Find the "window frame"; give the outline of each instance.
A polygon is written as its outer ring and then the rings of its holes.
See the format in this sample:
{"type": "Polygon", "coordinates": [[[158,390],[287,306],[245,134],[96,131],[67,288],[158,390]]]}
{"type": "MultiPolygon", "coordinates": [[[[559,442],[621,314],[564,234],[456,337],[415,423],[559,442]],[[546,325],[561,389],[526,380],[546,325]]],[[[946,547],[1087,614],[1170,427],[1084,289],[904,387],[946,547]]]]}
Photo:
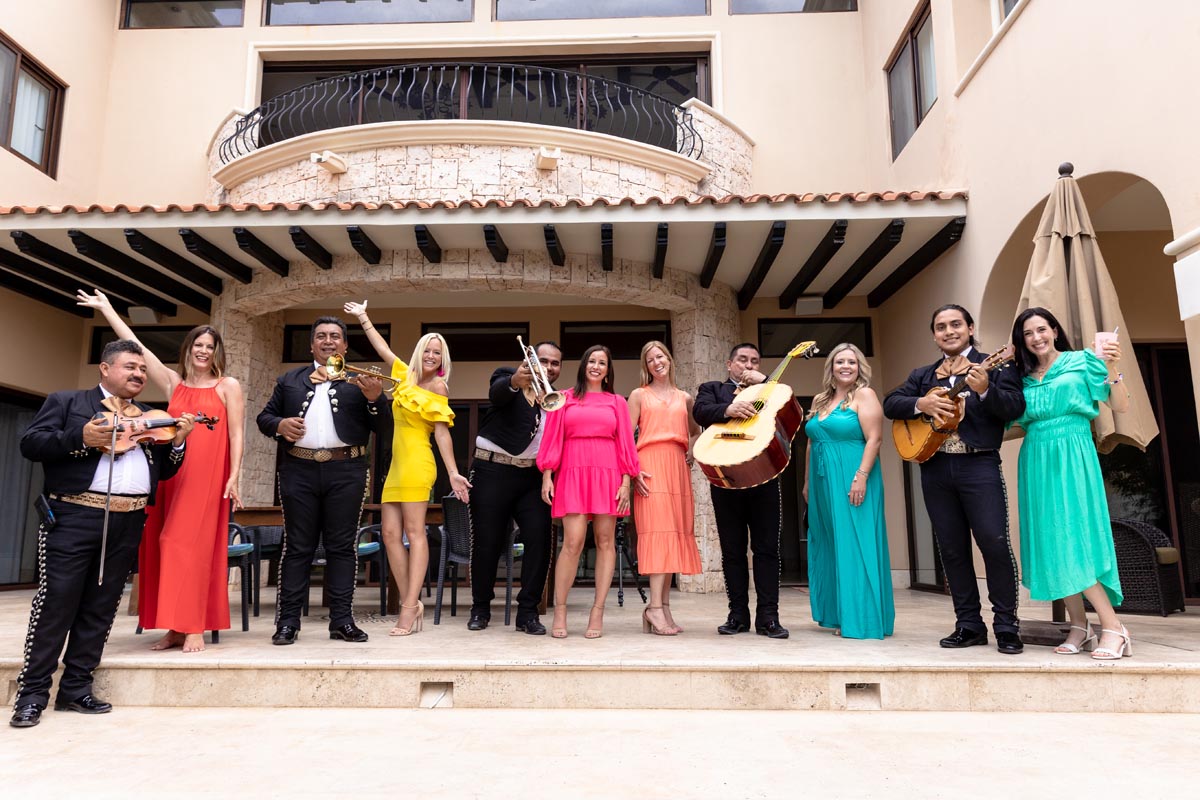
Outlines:
{"type": "MultiPolygon", "coordinates": [[[[516,341],[516,336],[520,335],[526,344],[531,346],[530,337],[530,325],[528,321],[482,321],[478,322],[421,322],[421,334],[438,333],[451,344],[451,362],[462,363],[504,363],[521,361],[521,349],[516,341]],[[473,351],[463,355],[456,353],[450,339],[456,331],[461,332],[484,327],[511,328],[514,337],[507,343],[496,342],[497,354],[479,357],[473,351]]],[[[507,331],[501,335],[507,336],[507,331]]]]}
{"type": "MultiPolygon", "coordinates": [[[[381,363],[367,339],[366,332],[355,326],[347,325],[347,349],[346,361],[349,365],[359,367],[364,364],[377,364],[381,363]],[[350,339],[356,340],[353,353],[350,349],[350,339]],[[365,343],[365,347],[358,347],[358,339],[365,343]],[[363,355],[363,358],[356,358],[355,355],[363,355]]],[[[292,352],[291,346],[292,336],[298,331],[303,331],[307,336],[311,331],[312,323],[298,324],[286,323],[284,327],[281,355],[281,364],[285,366],[313,363],[311,350],[301,354],[292,352]]],[[[385,340],[391,342],[392,323],[378,323],[373,326],[385,340]]]]}
{"type": "Polygon", "coordinates": [[[0,46],[12,51],[15,57],[12,82],[9,88],[12,98],[8,116],[7,137],[0,141],[0,147],[15,156],[56,180],[66,91],[69,86],[31,54],[0,30],[0,46]],[[17,102],[17,90],[22,71],[48,88],[51,95],[47,110],[46,135],[42,154],[43,162],[35,161],[11,146],[13,136],[17,102]]]}
{"type": "MultiPolygon", "coordinates": [[[[896,160],[913,137],[923,121],[936,105],[939,95],[935,95],[925,112],[921,112],[922,100],[922,75],[917,37],[927,23],[932,25],[932,5],[930,0],[925,0],[906,29],[904,35],[897,43],[884,68],[885,78],[884,83],[888,87],[887,114],[889,125],[889,136],[892,146],[892,161],[896,160]],[[903,142],[897,145],[895,123],[893,112],[894,104],[892,95],[891,80],[892,71],[900,61],[907,48],[912,74],[909,96],[904,99],[909,102],[914,120],[913,131],[903,142]]],[[[933,84],[936,92],[936,58],[933,84]]],[[[936,49],[936,39],[931,39],[931,44],[936,49]]]]}
{"type": "MultiPolygon", "coordinates": [[[[104,338],[105,334],[114,334],[114,339],[118,339],[112,326],[105,324],[96,324],[90,329],[88,343],[88,365],[98,365],[105,343],[104,338]]],[[[178,334],[180,346],[186,336],[195,326],[191,325],[135,325],[130,327],[136,336],[143,334],[178,334]]],[[[155,353],[164,364],[170,365],[178,362],[179,354],[177,349],[166,358],[160,353],[155,353]]],[[[143,348],[148,349],[143,341],[143,348]]]]}
{"type": "Polygon", "coordinates": [[[690,17],[707,17],[712,16],[712,0],[705,0],[705,11],[701,14],[640,15],[636,16],[582,17],[552,17],[530,18],[501,19],[499,15],[499,0],[490,0],[491,8],[491,20],[494,22],[513,23],[517,24],[535,22],[556,22],[560,21],[573,22],[604,20],[655,19],[672,19],[690,17]]]}
{"type": "Polygon", "coordinates": [[[270,18],[270,0],[262,0],[261,6],[260,23],[263,28],[327,27],[350,25],[413,25],[446,24],[468,24],[474,21],[475,15],[475,6],[478,0],[461,0],[470,5],[470,12],[468,18],[464,20],[436,20],[414,21],[378,22],[349,21],[345,22],[306,23],[271,23],[270,18]]]}
{"type": "Polygon", "coordinates": [[[242,8],[242,20],[239,25],[197,26],[130,26],[129,20],[132,7],[137,4],[136,0],[122,0],[121,13],[119,20],[118,29],[123,31],[128,30],[222,30],[242,28],[246,27],[246,0],[241,0],[242,8]]]}
{"type": "MultiPolygon", "coordinates": [[[[638,320],[560,320],[558,341],[562,350],[564,363],[568,361],[578,361],[582,356],[583,350],[576,352],[570,349],[568,337],[576,334],[569,334],[568,326],[605,326],[617,331],[652,325],[663,325],[664,335],[659,340],[665,343],[669,349],[673,349],[671,319],[640,319],[638,320]]],[[[600,338],[605,334],[598,334],[592,344],[603,344],[613,351],[612,357],[614,361],[640,360],[640,351],[630,356],[624,351],[618,352],[607,342],[600,338]]],[[[643,343],[656,340],[652,337],[647,337],[643,343]]]]}
{"type": "Polygon", "coordinates": [[[854,8],[850,9],[830,9],[814,10],[802,9],[798,10],[792,9],[783,9],[763,11],[735,11],[734,6],[737,0],[729,0],[728,16],[746,16],[776,14],[808,14],[831,13],[855,13],[859,11],[858,4],[858,0],[852,0],[854,3],[854,8]]]}
{"type": "MultiPolygon", "coordinates": [[[[767,352],[763,346],[764,337],[762,327],[764,323],[773,324],[790,323],[804,325],[841,324],[860,324],[864,327],[865,341],[865,347],[855,343],[862,351],[864,356],[868,358],[874,357],[873,319],[868,316],[844,316],[834,317],[822,316],[809,318],[792,316],[793,317],[762,317],[758,319],[756,325],[757,345],[763,358],[781,358],[787,355],[787,350],[779,352],[773,351],[767,352]]],[[[834,343],[828,344],[817,342],[823,348],[832,347],[834,343]]]]}

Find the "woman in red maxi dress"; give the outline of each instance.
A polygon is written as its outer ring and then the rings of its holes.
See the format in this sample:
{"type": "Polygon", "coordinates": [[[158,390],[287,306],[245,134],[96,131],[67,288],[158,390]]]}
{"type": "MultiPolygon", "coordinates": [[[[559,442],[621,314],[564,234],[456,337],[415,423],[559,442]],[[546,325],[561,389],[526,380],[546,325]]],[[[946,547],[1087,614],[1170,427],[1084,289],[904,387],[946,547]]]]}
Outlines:
{"type": "MultiPolygon", "coordinates": [[[[219,419],[212,430],[199,424],[188,444],[188,454],[175,478],[160,483],[155,504],[149,507],[139,553],[139,622],[144,629],[167,628],[167,633],[150,648],[156,651],[180,647],[185,653],[205,650],[203,631],[230,628],[227,551],[230,505],[241,506],[238,487],[243,448],[245,407],[242,389],[236,380],[225,375],[225,352],[220,334],[212,326],[200,325],[188,333],[181,348],[178,372],[166,366],[143,345],[150,378],[169,398],[169,414],[200,413],[219,419]]],[[[79,291],[79,304],[100,310],[119,338],[138,340],[98,289],[93,296],[79,291]]]]}

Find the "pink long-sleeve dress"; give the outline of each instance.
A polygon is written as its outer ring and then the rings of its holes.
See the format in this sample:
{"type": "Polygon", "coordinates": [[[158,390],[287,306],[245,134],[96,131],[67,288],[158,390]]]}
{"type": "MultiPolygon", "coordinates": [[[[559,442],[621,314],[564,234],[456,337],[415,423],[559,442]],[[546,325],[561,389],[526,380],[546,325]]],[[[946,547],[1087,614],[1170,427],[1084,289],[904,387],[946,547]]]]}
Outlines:
{"type": "Polygon", "coordinates": [[[621,395],[595,391],[586,393],[582,399],[575,398],[574,390],[567,390],[565,406],[546,415],[546,426],[537,459],[539,470],[553,470],[555,474],[552,516],[558,519],[568,514],[617,515],[617,494],[624,475],[635,477],[639,474],[639,463],[626,401],[621,395]]]}

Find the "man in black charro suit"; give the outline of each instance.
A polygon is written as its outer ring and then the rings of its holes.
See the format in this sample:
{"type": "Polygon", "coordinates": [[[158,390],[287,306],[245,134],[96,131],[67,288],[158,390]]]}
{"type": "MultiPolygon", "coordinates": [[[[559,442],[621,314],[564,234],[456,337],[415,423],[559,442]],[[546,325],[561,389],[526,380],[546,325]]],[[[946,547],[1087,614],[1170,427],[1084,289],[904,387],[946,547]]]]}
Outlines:
{"type": "Polygon", "coordinates": [[[106,345],[101,357],[99,386],[87,390],[55,392],[48,397],[21,439],[21,455],[43,464],[45,474],[43,520],[38,532],[39,586],[32,603],[23,668],[19,676],[17,696],[10,724],[14,727],[33,727],[49,701],[52,678],[62,652],[64,667],[54,708],[88,714],[108,713],[113,707],[92,695],[93,671],[98,665],[128,577],[136,560],[145,520],[145,506],[153,501],[158,481],[175,475],[184,458],[184,441],[193,424],[191,415],[184,415],[171,442],[158,445],[137,445],[112,460],[100,448],[110,444],[111,429],[91,420],[100,412],[119,410],[132,417],[149,408],[132,400],[143,390],[147,376],[142,348],[135,342],[119,340],[106,345]],[[107,540],[103,548],[103,584],[99,584],[106,495],[112,490],[107,540]]]}
{"type": "Polygon", "coordinates": [[[280,456],[279,489],[284,514],[284,535],[273,645],[290,645],[297,640],[303,603],[308,591],[312,560],[318,541],[323,541],[326,555],[325,579],[330,611],[329,638],[353,642],[366,642],[369,636],[355,625],[352,612],[353,595],[357,569],[356,536],[369,478],[368,445],[373,431],[381,449],[391,446],[392,413],[380,379],[362,375],[355,383],[328,380],[324,366],[331,355],[344,355],[347,349],[346,326],[338,317],[320,317],[313,324],[310,339],[314,362],[292,370],[279,377],[271,397],[256,421],[261,432],[279,441],[280,456]]]}
{"type": "Polygon", "coordinates": [[[959,648],[987,644],[987,628],[984,624],[971,547],[972,534],[983,556],[998,652],[1015,655],[1022,651],[1017,614],[1017,569],[1009,538],[1007,496],[999,451],[1007,423],[1023,414],[1026,404],[1016,369],[997,369],[990,373],[976,365],[987,358],[975,346],[973,317],[963,307],[951,303],[934,311],[930,328],[943,357],[934,363],[914,370],[903,385],[889,393],[883,401],[885,415],[892,419],[914,419],[924,414],[934,417],[951,415],[955,407],[947,398],[927,395],[935,387],[947,389],[964,379],[971,391],[965,393],[965,415],[957,430],[920,469],[923,494],[956,613],[956,630],[939,641],[943,648],[959,648]]]}

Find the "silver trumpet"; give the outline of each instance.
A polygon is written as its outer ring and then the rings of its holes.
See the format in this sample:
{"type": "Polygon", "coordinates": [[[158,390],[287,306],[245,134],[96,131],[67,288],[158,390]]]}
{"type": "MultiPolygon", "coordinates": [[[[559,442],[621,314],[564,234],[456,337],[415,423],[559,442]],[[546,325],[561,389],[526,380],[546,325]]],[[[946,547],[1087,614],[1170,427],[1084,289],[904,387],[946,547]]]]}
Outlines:
{"type": "Polygon", "coordinates": [[[517,340],[522,349],[526,366],[531,373],[533,390],[536,399],[540,407],[548,413],[560,409],[565,403],[565,396],[552,388],[544,368],[533,348],[525,345],[521,336],[517,335],[517,340]]]}

